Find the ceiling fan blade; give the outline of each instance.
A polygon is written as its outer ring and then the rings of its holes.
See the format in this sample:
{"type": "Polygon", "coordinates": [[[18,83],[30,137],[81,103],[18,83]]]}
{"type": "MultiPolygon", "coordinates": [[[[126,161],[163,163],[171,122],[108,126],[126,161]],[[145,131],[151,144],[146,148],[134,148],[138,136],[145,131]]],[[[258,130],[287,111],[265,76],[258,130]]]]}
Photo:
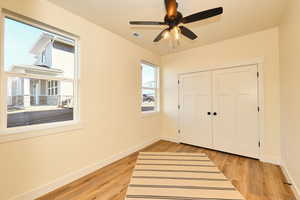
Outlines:
{"type": "Polygon", "coordinates": [[[181,34],[192,40],[195,40],[198,36],[189,29],[183,26],[179,26],[180,30],[181,30],[181,34]]]}
{"type": "Polygon", "coordinates": [[[217,7],[219,8],[216,8],[208,10],[193,14],[183,18],[182,20],[182,24],[183,22],[184,24],[193,22],[202,20],[219,15],[223,13],[223,8],[221,7],[217,7]]]}
{"type": "Polygon", "coordinates": [[[168,29],[164,29],[164,30],[160,32],[158,36],[152,41],[154,42],[158,42],[162,39],[165,32],[169,30],[168,29]]]}
{"type": "Polygon", "coordinates": [[[178,5],[176,1],[177,0],[164,0],[167,13],[168,18],[175,18],[177,15],[177,9],[178,5]]]}
{"type": "Polygon", "coordinates": [[[165,25],[165,22],[161,22],[149,21],[130,21],[129,23],[132,25],[165,25]]]}

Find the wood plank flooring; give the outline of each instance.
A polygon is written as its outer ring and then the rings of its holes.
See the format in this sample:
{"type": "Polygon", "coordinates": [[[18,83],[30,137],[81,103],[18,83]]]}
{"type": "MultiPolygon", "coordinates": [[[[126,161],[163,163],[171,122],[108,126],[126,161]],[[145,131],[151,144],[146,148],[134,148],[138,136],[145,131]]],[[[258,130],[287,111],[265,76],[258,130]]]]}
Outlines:
{"type": "MultiPolygon", "coordinates": [[[[286,181],[279,166],[263,163],[256,160],[238,156],[187,145],[164,141],[160,141],[145,148],[140,151],[161,152],[165,151],[170,152],[205,152],[209,157],[232,182],[235,187],[240,191],[247,200],[296,200],[289,186],[285,183],[286,181]]],[[[126,191],[138,153],[135,153],[82,178],[45,195],[37,200],[123,200],[125,197],[126,191]]]]}

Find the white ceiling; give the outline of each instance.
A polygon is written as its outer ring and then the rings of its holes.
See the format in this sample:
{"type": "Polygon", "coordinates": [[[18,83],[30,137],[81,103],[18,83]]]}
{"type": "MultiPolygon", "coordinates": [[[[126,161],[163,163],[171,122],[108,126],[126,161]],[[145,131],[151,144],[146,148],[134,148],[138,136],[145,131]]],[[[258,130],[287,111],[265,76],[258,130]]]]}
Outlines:
{"type": "Polygon", "coordinates": [[[127,23],[131,20],[141,20],[162,21],[165,15],[164,0],[48,0],[103,27],[145,48],[162,55],[195,47],[247,34],[273,27],[279,24],[280,18],[285,5],[285,0],[176,0],[179,4],[179,10],[184,16],[208,9],[221,6],[224,8],[224,13],[221,17],[217,17],[187,25],[192,30],[199,36],[197,40],[193,41],[182,39],[180,46],[175,49],[171,48],[167,41],[162,41],[158,43],[152,43],[153,40],[164,27],[154,26],[131,26],[127,23]],[[137,38],[132,36],[132,32],[138,32],[141,36],[137,38]]]}

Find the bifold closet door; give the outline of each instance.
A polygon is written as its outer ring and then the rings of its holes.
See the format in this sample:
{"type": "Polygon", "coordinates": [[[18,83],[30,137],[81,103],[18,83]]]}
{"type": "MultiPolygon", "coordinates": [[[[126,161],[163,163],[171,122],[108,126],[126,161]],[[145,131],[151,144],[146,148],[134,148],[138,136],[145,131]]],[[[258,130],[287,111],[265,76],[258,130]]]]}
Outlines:
{"type": "Polygon", "coordinates": [[[258,127],[258,90],[257,67],[256,65],[252,66],[221,70],[213,71],[213,107],[215,114],[213,118],[213,127],[214,149],[255,158],[258,158],[259,154],[259,148],[258,144],[259,140],[258,127]]]}
{"type": "Polygon", "coordinates": [[[212,78],[211,76],[211,72],[202,72],[186,75],[182,75],[180,78],[180,109],[180,120],[181,142],[194,145],[199,146],[210,148],[212,147],[212,123],[211,119],[212,115],[211,111],[212,103],[212,96],[211,82],[212,78]]]}

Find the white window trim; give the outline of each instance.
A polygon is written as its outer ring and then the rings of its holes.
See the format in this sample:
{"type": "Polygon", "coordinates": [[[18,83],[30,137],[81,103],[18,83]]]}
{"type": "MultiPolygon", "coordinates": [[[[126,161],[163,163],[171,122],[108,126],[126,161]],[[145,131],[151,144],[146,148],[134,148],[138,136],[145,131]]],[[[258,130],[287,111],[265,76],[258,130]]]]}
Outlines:
{"type": "Polygon", "coordinates": [[[29,138],[36,137],[43,135],[53,134],[70,130],[79,129],[84,128],[80,119],[80,97],[79,93],[80,89],[80,50],[79,37],[75,35],[45,24],[37,21],[11,12],[6,10],[1,10],[0,29],[1,40],[0,69],[0,122],[0,143],[5,142],[29,138]],[[4,40],[5,24],[4,22],[5,18],[9,18],[48,31],[74,40],[75,45],[75,62],[74,79],[70,79],[53,77],[42,75],[32,75],[17,73],[5,72],[4,65],[4,40]],[[32,78],[50,80],[68,81],[73,82],[74,94],[74,106],[73,113],[74,119],[70,121],[49,123],[26,126],[17,127],[11,128],[7,128],[7,103],[6,99],[7,93],[7,81],[8,77],[15,77],[13,76],[28,78],[32,78]]]}
{"type": "Polygon", "coordinates": [[[54,85],[51,84],[56,82],[53,82],[58,80],[47,80],[47,96],[56,96],[60,93],[58,91],[59,85],[58,87],[58,82],[55,83],[57,84],[56,87],[54,83],[54,85]],[[52,94],[52,88],[54,92],[52,94]],[[49,85],[49,81],[50,83],[50,88],[49,85]],[[57,91],[56,95],[55,92],[55,91],[57,91]]]}
{"type": "MultiPolygon", "coordinates": [[[[155,92],[155,100],[156,98],[155,105],[155,110],[151,111],[141,111],[143,117],[144,116],[150,116],[155,115],[159,113],[160,113],[160,69],[158,66],[151,63],[147,61],[142,60],[141,63],[142,64],[147,65],[151,67],[155,68],[156,73],[155,74],[156,86],[155,88],[149,87],[143,87],[142,72],[143,74],[142,65],[141,66],[141,95],[139,96],[142,96],[142,91],[143,89],[154,90],[155,92]]],[[[142,98],[140,104],[142,108],[142,98]]]]}

